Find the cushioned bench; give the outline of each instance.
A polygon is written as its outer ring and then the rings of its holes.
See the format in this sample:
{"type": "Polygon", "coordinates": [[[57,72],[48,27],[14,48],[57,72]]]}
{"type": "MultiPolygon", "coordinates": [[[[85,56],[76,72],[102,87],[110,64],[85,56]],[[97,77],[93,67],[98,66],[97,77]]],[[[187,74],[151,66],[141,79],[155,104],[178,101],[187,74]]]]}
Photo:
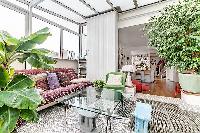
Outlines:
{"type": "Polygon", "coordinates": [[[33,79],[36,83],[36,87],[44,99],[43,103],[42,103],[38,109],[38,111],[54,105],[64,100],[65,99],[70,98],[78,93],[87,87],[92,85],[92,83],[91,82],[87,82],[73,83],[71,81],[78,78],[77,74],[74,69],[70,68],[66,69],[67,68],[55,68],[55,69],[48,71],[37,69],[23,70],[17,71],[14,73],[19,74],[23,74],[27,75],[33,79]],[[50,73],[56,73],[58,79],[60,84],[58,88],[53,88],[52,90],[52,86],[49,86],[47,75],[50,73]]]}

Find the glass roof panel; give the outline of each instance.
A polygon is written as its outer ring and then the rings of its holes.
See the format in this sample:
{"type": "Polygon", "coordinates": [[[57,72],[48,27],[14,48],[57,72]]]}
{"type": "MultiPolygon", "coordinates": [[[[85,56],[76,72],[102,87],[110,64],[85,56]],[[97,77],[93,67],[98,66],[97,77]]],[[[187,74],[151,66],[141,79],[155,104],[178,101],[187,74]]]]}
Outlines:
{"type": "Polygon", "coordinates": [[[84,23],[85,21],[82,17],[63,7],[49,0],[46,0],[44,1],[38,5],[44,8],[59,14],[75,21],[80,23],[84,23]]]}
{"type": "Polygon", "coordinates": [[[91,7],[95,9],[99,12],[101,12],[111,9],[111,7],[107,4],[106,0],[85,0],[85,2],[89,4],[91,7]]]}
{"type": "Polygon", "coordinates": [[[133,0],[110,0],[111,2],[114,6],[115,7],[120,6],[120,7],[122,11],[134,8],[135,6],[133,0]]]}
{"type": "Polygon", "coordinates": [[[49,14],[45,12],[41,11],[37,9],[33,9],[33,13],[37,14],[43,17],[48,19],[49,20],[57,23],[58,24],[63,26],[76,32],[79,32],[79,25],[75,24],[65,20],[49,14]]]}
{"type": "Polygon", "coordinates": [[[88,16],[96,13],[93,11],[81,2],[78,0],[58,0],[67,6],[71,8],[84,16],[88,16]]]}
{"type": "Polygon", "coordinates": [[[16,0],[6,0],[12,3],[25,9],[28,9],[28,6],[27,5],[20,2],[16,0]]]}
{"type": "Polygon", "coordinates": [[[158,0],[137,0],[138,5],[139,7],[142,6],[154,3],[160,1],[158,0]]]}

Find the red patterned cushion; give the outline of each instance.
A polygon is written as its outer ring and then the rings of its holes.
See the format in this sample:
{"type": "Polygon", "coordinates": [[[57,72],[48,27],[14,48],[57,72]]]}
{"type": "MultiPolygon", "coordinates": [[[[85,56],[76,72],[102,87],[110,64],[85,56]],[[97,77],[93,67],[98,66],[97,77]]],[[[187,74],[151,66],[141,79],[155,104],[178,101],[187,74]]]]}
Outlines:
{"type": "Polygon", "coordinates": [[[49,90],[49,88],[47,78],[42,78],[44,79],[40,79],[36,81],[36,87],[45,91],[48,90],[49,90]]]}
{"type": "Polygon", "coordinates": [[[43,93],[42,95],[44,99],[46,102],[45,104],[55,101],[55,99],[57,99],[66,95],[68,95],[74,92],[80,91],[81,90],[87,87],[88,86],[92,85],[91,84],[89,81],[88,83],[84,83],[72,84],[65,87],[61,87],[53,90],[49,90],[44,92],[43,93]]]}
{"type": "Polygon", "coordinates": [[[57,72],[59,73],[56,73],[61,87],[65,87],[71,84],[70,80],[67,75],[67,74],[61,72],[57,72]]]}
{"type": "Polygon", "coordinates": [[[35,75],[43,73],[47,73],[46,72],[45,70],[37,69],[31,69],[27,70],[16,70],[15,73],[18,74],[22,74],[31,75],[35,75]]]}

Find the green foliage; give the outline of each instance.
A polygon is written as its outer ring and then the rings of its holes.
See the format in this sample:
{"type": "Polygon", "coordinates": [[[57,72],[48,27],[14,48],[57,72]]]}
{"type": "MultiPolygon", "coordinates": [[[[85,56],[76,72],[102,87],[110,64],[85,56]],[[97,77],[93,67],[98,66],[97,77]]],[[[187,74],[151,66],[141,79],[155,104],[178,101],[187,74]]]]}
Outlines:
{"type": "Polygon", "coordinates": [[[94,87],[98,88],[102,88],[107,84],[102,80],[96,80],[93,82],[94,86],[94,87]]]}
{"type": "Polygon", "coordinates": [[[16,126],[16,122],[20,117],[25,120],[30,122],[34,122],[38,120],[37,112],[36,111],[37,107],[41,104],[42,98],[38,93],[34,87],[35,83],[28,77],[24,75],[14,75],[14,69],[10,66],[13,62],[17,60],[23,63],[26,61],[34,67],[39,68],[48,69],[52,68],[52,64],[56,63],[52,58],[47,56],[51,51],[44,49],[36,49],[35,46],[44,42],[50,34],[48,31],[48,28],[45,28],[27,37],[24,37],[20,39],[16,39],[6,32],[0,32],[0,64],[1,62],[0,69],[0,133],[9,133],[13,131],[16,126]]]}
{"type": "Polygon", "coordinates": [[[192,71],[198,73],[200,73],[200,1],[198,0],[184,0],[183,2],[179,2],[179,4],[173,5],[171,5],[167,7],[162,11],[160,16],[151,18],[149,22],[145,27],[147,34],[149,38],[150,46],[155,47],[158,52],[160,56],[166,60],[168,66],[173,66],[177,67],[180,71],[192,71]]]}

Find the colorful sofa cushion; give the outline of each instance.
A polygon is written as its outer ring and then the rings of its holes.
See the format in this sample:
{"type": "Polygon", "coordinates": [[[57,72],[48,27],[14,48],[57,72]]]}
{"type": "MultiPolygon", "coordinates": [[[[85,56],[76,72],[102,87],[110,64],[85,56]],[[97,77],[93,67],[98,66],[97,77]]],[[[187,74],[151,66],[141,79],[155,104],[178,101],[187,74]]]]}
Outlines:
{"type": "Polygon", "coordinates": [[[89,80],[85,78],[77,78],[79,79],[74,79],[70,81],[72,83],[76,83],[89,82],[89,80]]]}
{"type": "Polygon", "coordinates": [[[86,88],[87,87],[92,85],[92,83],[91,82],[71,83],[65,82],[66,81],[70,81],[78,78],[78,76],[75,70],[71,68],[55,68],[55,69],[47,71],[43,70],[38,70],[34,69],[28,70],[24,70],[16,71],[15,74],[25,74],[30,76],[36,83],[36,88],[42,89],[43,91],[40,90],[37,92],[41,93],[41,97],[42,95],[44,99],[43,104],[39,105],[42,106],[55,101],[55,100],[64,96],[69,95],[74,92],[76,92],[86,88]],[[47,78],[47,74],[50,73],[56,73],[57,75],[57,78],[59,82],[61,83],[59,87],[52,90],[49,88],[51,85],[49,86],[47,78]],[[61,75],[57,74],[59,73],[61,73],[61,75]],[[63,82],[61,82],[59,81],[63,81],[63,82]]]}
{"type": "Polygon", "coordinates": [[[55,74],[57,73],[48,73],[47,77],[48,83],[50,89],[53,90],[60,87],[60,86],[57,75],[55,74]]]}
{"type": "Polygon", "coordinates": [[[43,90],[44,91],[49,90],[50,89],[48,83],[47,78],[42,78],[44,79],[40,79],[36,81],[36,87],[43,90]]]}
{"type": "Polygon", "coordinates": [[[46,102],[45,104],[55,101],[55,99],[57,99],[66,95],[70,95],[71,93],[76,92],[82,90],[88,86],[92,85],[91,84],[89,81],[88,83],[84,83],[72,84],[65,87],[61,87],[53,90],[49,90],[44,92],[43,93],[42,95],[44,99],[46,102]]]}
{"type": "Polygon", "coordinates": [[[58,72],[56,73],[61,87],[65,87],[71,84],[69,77],[64,73],[60,72],[58,72]]]}

